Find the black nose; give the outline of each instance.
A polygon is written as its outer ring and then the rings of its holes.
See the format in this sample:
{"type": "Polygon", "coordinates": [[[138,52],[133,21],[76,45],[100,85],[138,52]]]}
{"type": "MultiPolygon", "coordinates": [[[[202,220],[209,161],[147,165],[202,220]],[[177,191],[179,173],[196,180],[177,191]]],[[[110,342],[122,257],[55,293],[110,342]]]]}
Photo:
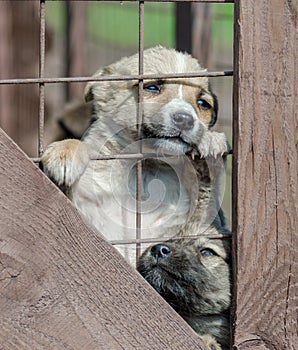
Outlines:
{"type": "Polygon", "coordinates": [[[157,258],[165,258],[169,256],[171,252],[171,248],[168,245],[164,244],[158,244],[153,246],[152,245],[151,251],[151,255],[157,258]]]}
{"type": "Polygon", "coordinates": [[[172,115],[172,117],[173,123],[181,130],[189,130],[192,128],[193,128],[194,123],[194,119],[192,115],[184,112],[177,112],[172,115]]]}

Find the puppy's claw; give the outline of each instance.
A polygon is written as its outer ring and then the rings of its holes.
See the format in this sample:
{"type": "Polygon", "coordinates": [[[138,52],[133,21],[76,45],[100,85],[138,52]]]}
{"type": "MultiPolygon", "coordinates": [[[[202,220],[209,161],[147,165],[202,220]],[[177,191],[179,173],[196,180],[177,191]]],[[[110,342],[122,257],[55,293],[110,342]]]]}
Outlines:
{"type": "Polygon", "coordinates": [[[194,149],[193,149],[190,154],[192,160],[194,161],[195,159],[195,153],[194,149]]]}

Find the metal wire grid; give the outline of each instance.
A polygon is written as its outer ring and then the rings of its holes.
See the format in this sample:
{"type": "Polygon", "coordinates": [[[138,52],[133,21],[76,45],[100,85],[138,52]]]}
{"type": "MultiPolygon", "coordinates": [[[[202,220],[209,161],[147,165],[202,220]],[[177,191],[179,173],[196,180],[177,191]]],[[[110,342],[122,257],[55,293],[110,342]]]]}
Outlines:
{"type": "MultiPolygon", "coordinates": [[[[133,159],[137,159],[137,173],[136,186],[137,190],[136,197],[136,238],[128,240],[119,240],[109,241],[114,245],[128,245],[135,244],[136,248],[136,254],[137,260],[140,255],[141,243],[151,243],[163,241],[169,239],[173,239],[173,237],[169,237],[142,239],[141,234],[141,229],[142,225],[141,218],[141,191],[142,169],[142,160],[153,155],[142,153],[142,143],[140,137],[143,118],[143,85],[145,79],[164,79],[204,77],[215,77],[232,76],[234,72],[229,70],[224,71],[197,73],[178,74],[144,74],[143,68],[144,66],[143,54],[144,48],[144,8],[145,2],[184,2],[233,3],[233,0],[151,0],[144,0],[138,1],[139,5],[138,11],[139,21],[139,39],[138,48],[139,60],[138,75],[105,77],[75,77],[45,78],[44,74],[45,70],[45,35],[46,19],[45,15],[46,9],[46,0],[39,0],[40,4],[39,19],[39,46],[40,50],[39,57],[39,73],[38,78],[12,79],[4,79],[0,80],[0,85],[23,84],[39,84],[39,101],[38,136],[38,158],[30,158],[35,164],[39,162],[44,151],[45,90],[45,84],[58,83],[83,82],[96,81],[113,81],[138,80],[138,106],[136,119],[138,135],[140,140],[138,153],[132,154],[108,155],[110,156],[101,155],[92,160],[133,159]]],[[[228,233],[223,235],[208,235],[209,238],[231,238],[228,233]]],[[[120,0],[109,0],[118,2],[120,0]]],[[[188,236],[189,239],[195,236],[188,236]]],[[[154,153],[154,157],[158,156],[154,153]]]]}

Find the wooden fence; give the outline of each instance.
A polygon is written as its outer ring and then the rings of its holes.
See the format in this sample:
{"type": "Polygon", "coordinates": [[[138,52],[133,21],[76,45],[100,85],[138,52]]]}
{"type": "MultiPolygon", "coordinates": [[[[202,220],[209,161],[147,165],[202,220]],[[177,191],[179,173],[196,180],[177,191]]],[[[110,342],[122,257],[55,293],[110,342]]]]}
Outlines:
{"type": "MultiPolygon", "coordinates": [[[[1,130],[0,137],[0,350],[39,349],[206,349],[193,331],[117,252],[114,248],[89,226],[68,200],[1,130]]],[[[232,324],[234,349],[293,350],[298,348],[296,311],[297,295],[297,205],[298,195],[297,130],[297,73],[298,9],[297,2],[287,0],[235,1],[234,97],[233,144],[233,266],[234,270],[232,324]]]]}
{"type": "Polygon", "coordinates": [[[279,0],[267,1],[235,1],[234,99],[233,162],[233,216],[234,246],[234,342],[237,349],[297,349],[298,345],[295,309],[297,301],[297,234],[298,228],[297,213],[298,197],[297,178],[298,174],[297,151],[297,131],[298,51],[297,2],[279,0]]]}

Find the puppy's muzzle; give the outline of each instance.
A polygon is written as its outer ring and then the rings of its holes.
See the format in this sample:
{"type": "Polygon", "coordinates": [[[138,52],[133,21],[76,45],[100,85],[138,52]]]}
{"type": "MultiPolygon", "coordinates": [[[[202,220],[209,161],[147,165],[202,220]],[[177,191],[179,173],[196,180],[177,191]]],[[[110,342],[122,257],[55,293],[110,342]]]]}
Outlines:
{"type": "Polygon", "coordinates": [[[192,115],[184,112],[175,112],[177,113],[173,113],[171,117],[172,119],[173,124],[180,130],[189,130],[193,128],[194,124],[194,119],[192,115]]]}
{"type": "Polygon", "coordinates": [[[168,245],[164,244],[158,244],[151,247],[150,252],[151,256],[152,256],[158,260],[160,259],[164,259],[170,256],[172,251],[171,252],[171,248],[168,245]]]}

